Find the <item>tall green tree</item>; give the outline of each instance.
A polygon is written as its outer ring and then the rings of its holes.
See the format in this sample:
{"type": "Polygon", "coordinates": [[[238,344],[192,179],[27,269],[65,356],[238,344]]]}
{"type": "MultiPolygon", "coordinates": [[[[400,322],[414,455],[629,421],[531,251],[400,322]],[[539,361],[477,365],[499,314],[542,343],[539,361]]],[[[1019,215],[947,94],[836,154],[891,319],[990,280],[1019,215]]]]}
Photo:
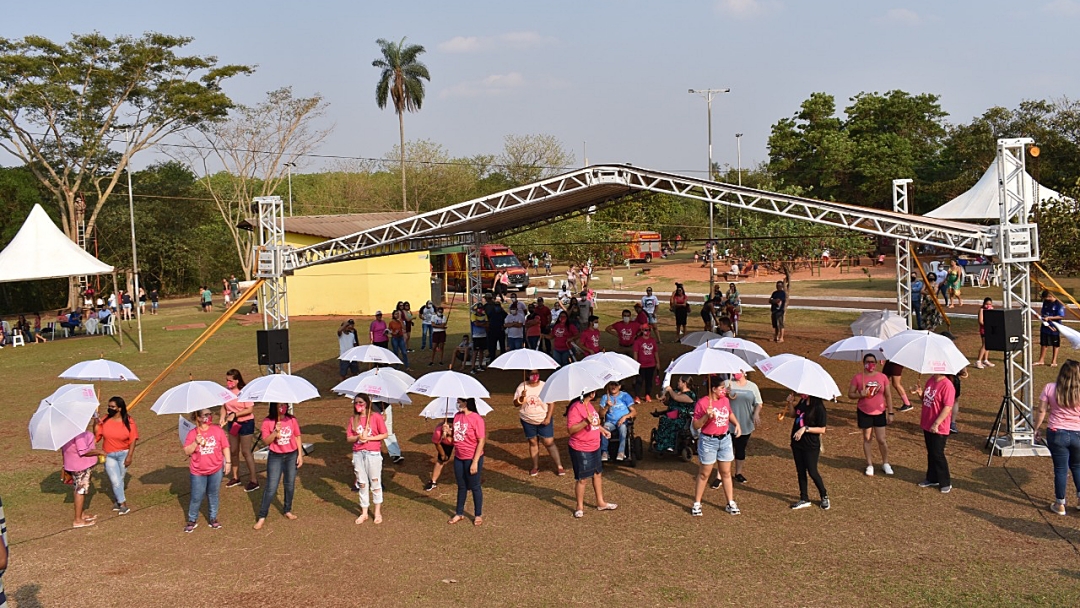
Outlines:
{"type": "MultiPolygon", "coordinates": [[[[0,147],[26,164],[58,202],[63,230],[74,241],[78,235],[76,199],[89,190],[86,226],[90,233],[98,215],[134,155],[183,130],[227,114],[233,103],[221,89],[222,82],[236,75],[250,73],[252,68],[240,65],[218,65],[216,57],[179,54],[193,39],[156,33],[110,38],[98,33],[73,35],[70,41],[61,44],[40,36],[27,36],[18,40],[0,38],[0,147]],[[115,130],[127,131],[126,137],[115,130]]],[[[77,285],[72,282],[69,297],[74,302],[77,285]]]]}
{"type": "Polygon", "coordinates": [[[422,45],[406,45],[406,37],[397,43],[380,38],[376,42],[383,57],[372,61],[372,66],[381,70],[380,76],[376,86],[376,103],[380,109],[384,109],[390,99],[399,120],[401,186],[402,200],[402,211],[408,211],[405,162],[406,155],[403,116],[405,112],[416,112],[421,109],[425,94],[425,80],[430,82],[430,75],[427,67],[417,58],[426,51],[422,45]]]}

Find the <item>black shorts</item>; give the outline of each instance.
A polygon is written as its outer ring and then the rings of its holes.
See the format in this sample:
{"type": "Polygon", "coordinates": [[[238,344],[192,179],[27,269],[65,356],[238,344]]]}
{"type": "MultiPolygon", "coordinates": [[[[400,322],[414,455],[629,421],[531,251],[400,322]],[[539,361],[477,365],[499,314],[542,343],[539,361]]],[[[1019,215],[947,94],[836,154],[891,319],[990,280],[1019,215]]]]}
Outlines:
{"type": "Polygon", "coordinates": [[[1060,333],[1056,332],[1050,334],[1040,332],[1040,345],[1044,347],[1060,347],[1060,333]]]}
{"type": "Polygon", "coordinates": [[[869,415],[860,410],[857,410],[857,420],[858,428],[863,429],[886,427],[887,425],[887,414],[883,412],[883,413],[876,415],[869,415]]]}
{"type": "Polygon", "coordinates": [[[446,340],[446,331],[433,331],[431,335],[431,341],[434,346],[436,344],[441,345],[445,344],[446,340]]]}
{"type": "Polygon", "coordinates": [[[473,336],[472,339],[472,346],[474,351],[481,351],[487,349],[487,337],[477,337],[473,336]]]}
{"type": "Polygon", "coordinates": [[[903,373],[904,368],[901,366],[890,361],[887,361],[883,367],[882,372],[884,375],[890,378],[895,377],[901,377],[903,373]]]}
{"type": "Polygon", "coordinates": [[[676,324],[680,326],[684,326],[687,324],[688,312],[688,308],[682,307],[684,308],[674,308],[674,315],[676,320],[676,324]]]}

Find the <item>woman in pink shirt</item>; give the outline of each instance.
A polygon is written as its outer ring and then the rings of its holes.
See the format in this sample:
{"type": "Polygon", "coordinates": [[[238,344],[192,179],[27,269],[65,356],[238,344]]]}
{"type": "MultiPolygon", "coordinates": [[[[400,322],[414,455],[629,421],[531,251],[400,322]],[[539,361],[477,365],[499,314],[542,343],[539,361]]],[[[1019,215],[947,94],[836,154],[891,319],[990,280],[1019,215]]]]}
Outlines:
{"type": "MultiPolygon", "coordinates": [[[[86,496],[89,492],[91,477],[91,470],[98,462],[98,457],[105,453],[96,449],[95,438],[93,432],[83,431],[62,446],[60,450],[63,458],[63,468],[72,476],[74,485],[74,515],[73,528],[80,528],[94,525],[97,517],[83,511],[86,496]]],[[[91,423],[95,426],[100,422],[96,412],[91,423]]]]}
{"type": "Polygon", "coordinates": [[[434,466],[430,481],[424,486],[424,490],[429,492],[435,489],[439,478],[446,463],[450,461],[453,457],[454,444],[453,443],[452,418],[447,418],[439,423],[435,428],[432,435],[432,442],[436,449],[436,462],[434,466]]]}
{"type": "Polygon", "coordinates": [[[346,430],[346,440],[352,444],[354,472],[359,486],[359,500],[362,514],[355,520],[356,525],[368,521],[369,504],[374,503],[374,522],[378,524],[382,523],[381,508],[383,498],[381,472],[382,468],[381,441],[388,436],[388,430],[382,416],[373,410],[370,397],[365,394],[358,394],[353,398],[354,414],[350,417],[346,430]]]}
{"type": "Polygon", "coordinates": [[[950,425],[956,396],[954,384],[945,374],[935,374],[930,377],[923,389],[915,391],[922,399],[921,425],[927,452],[927,470],[925,479],[918,483],[919,487],[938,487],[941,493],[948,493],[952,490],[949,467],[945,455],[946,442],[950,434],[950,425]]]}
{"type": "Polygon", "coordinates": [[[695,500],[692,506],[691,515],[702,516],[701,501],[714,465],[718,467],[726,502],[725,511],[736,516],[740,511],[733,497],[733,485],[731,471],[734,454],[733,441],[728,427],[734,426],[734,437],[741,436],[741,428],[737,419],[731,408],[727,390],[719,376],[710,376],[709,393],[696,402],[692,422],[694,428],[700,431],[698,442],[698,454],[700,464],[695,487],[695,500]]]}
{"type": "Polygon", "coordinates": [[[553,357],[560,366],[565,366],[571,362],[570,341],[577,336],[578,333],[576,328],[568,323],[568,314],[565,312],[559,315],[551,329],[551,333],[553,344],[553,357]]]}
{"type": "Polygon", "coordinates": [[[889,464],[886,426],[893,421],[894,413],[889,380],[882,372],[877,371],[878,361],[874,354],[868,353],[863,358],[864,369],[853,377],[849,386],[848,397],[857,400],[857,424],[862,433],[862,445],[866,462],[865,474],[871,477],[874,473],[872,450],[875,437],[883,461],[882,470],[886,475],[893,475],[893,470],[889,464]]]}
{"type": "Polygon", "coordinates": [[[570,403],[566,411],[570,455],[576,483],[575,487],[576,509],[573,515],[576,519],[584,516],[584,498],[585,488],[591,477],[598,510],[602,511],[617,509],[617,504],[605,501],[602,488],[601,435],[610,439],[610,432],[602,426],[602,421],[593,403],[597,393],[594,389],[570,403]]]}
{"type": "MultiPolygon", "coordinates": [[[[241,485],[239,463],[240,453],[249,471],[249,482],[244,488],[247,493],[257,490],[259,486],[253,451],[255,428],[254,402],[241,402],[234,399],[224,404],[220,414],[219,425],[228,430],[228,445],[231,459],[237,461],[237,466],[231,470],[231,478],[226,484],[227,488],[241,485]]],[[[226,388],[235,395],[239,394],[246,384],[240,371],[234,368],[226,371],[226,388]]]]}
{"type": "Polygon", "coordinates": [[[633,343],[633,356],[640,366],[634,388],[636,394],[634,399],[635,403],[640,403],[643,398],[647,403],[652,401],[651,394],[654,388],[655,373],[659,362],[659,349],[657,340],[651,334],[651,327],[648,323],[640,325],[640,337],[633,343]]]}
{"type": "Polygon", "coordinates": [[[211,424],[214,415],[210,410],[205,408],[193,413],[192,419],[197,426],[189,432],[184,442],[184,452],[189,458],[189,468],[191,484],[191,493],[186,524],[184,531],[191,534],[197,526],[197,518],[203,499],[207,497],[209,504],[209,527],[216,530],[222,527],[218,520],[219,495],[223,474],[228,474],[232,464],[226,448],[228,441],[225,431],[219,426],[211,424]]]}
{"type": "Polygon", "coordinates": [[[1055,501],[1050,507],[1053,512],[1060,515],[1066,515],[1065,496],[1067,484],[1067,476],[1071,473],[1077,492],[1078,501],[1080,501],[1080,362],[1071,359],[1064,362],[1055,383],[1050,383],[1045,386],[1040,397],[1040,405],[1035,424],[1035,434],[1037,439],[1044,419],[1047,419],[1046,444],[1050,450],[1053,462],[1055,501]]]}
{"type": "Polygon", "coordinates": [[[455,456],[454,468],[457,485],[457,498],[455,515],[447,522],[454,525],[465,518],[464,510],[468,492],[472,493],[474,505],[474,526],[482,525],[482,515],[483,497],[481,484],[486,438],[486,429],[483,417],[478,414],[475,398],[457,399],[458,411],[453,420],[453,436],[455,456]]]}
{"type": "Polygon", "coordinates": [[[290,520],[298,519],[291,511],[297,471],[303,464],[303,454],[300,428],[295,417],[289,414],[289,405],[284,403],[270,403],[268,415],[261,424],[261,438],[268,447],[267,470],[267,481],[254,529],[258,530],[263,527],[280,480],[284,477],[283,515],[290,520]]]}

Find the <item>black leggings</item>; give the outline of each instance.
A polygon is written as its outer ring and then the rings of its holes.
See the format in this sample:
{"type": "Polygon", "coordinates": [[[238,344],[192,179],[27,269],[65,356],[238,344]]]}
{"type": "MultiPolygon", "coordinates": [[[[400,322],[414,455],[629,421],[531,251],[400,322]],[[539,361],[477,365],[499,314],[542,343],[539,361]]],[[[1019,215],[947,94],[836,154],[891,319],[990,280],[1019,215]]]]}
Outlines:
{"type": "Polygon", "coordinates": [[[735,458],[738,461],[744,461],[746,458],[746,450],[751,434],[744,434],[734,438],[733,443],[735,458]]]}
{"type": "Polygon", "coordinates": [[[813,481],[822,499],[828,495],[818,470],[818,462],[820,455],[820,448],[804,449],[792,446],[792,451],[798,476],[801,501],[809,501],[807,476],[813,481]]]}
{"type": "Polygon", "coordinates": [[[635,382],[635,391],[638,395],[640,397],[651,394],[654,387],[655,367],[641,367],[636,381],[635,382]],[[642,387],[644,387],[644,391],[642,393],[642,387]]]}

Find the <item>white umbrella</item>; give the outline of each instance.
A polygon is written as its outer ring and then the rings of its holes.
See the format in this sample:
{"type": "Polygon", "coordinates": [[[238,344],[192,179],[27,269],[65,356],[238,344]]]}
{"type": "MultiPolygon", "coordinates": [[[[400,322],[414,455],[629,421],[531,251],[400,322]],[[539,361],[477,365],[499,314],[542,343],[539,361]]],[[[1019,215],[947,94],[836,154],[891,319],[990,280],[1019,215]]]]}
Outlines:
{"type": "Polygon", "coordinates": [[[374,345],[362,345],[351,348],[339,357],[340,360],[384,364],[401,364],[402,362],[393,352],[385,348],[374,345]]]}
{"type": "MultiPolygon", "coordinates": [[[[451,418],[458,412],[457,402],[457,398],[442,397],[432,401],[420,412],[419,416],[431,419],[438,419],[451,418]]],[[[483,400],[479,398],[475,398],[478,413],[484,417],[494,409],[483,400]]]]}
{"type": "Polygon", "coordinates": [[[1061,337],[1065,338],[1074,349],[1080,349],[1080,332],[1061,323],[1055,322],[1051,322],[1054,327],[1059,331],[1061,337]]]}
{"type": "Polygon", "coordinates": [[[31,419],[29,426],[32,449],[57,450],[77,435],[87,430],[87,425],[99,406],[99,402],[92,385],[71,384],[63,386],[41,401],[38,409],[31,419]]]}
{"type": "Polygon", "coordinates": [[[92,381],[138,381],[139,379],[130,369],[120,363],[103,359],[96,359],[77,363],[66,370],[58,377],[66,379],[92,381]]]}
{"type": "Polygon", "coordinates": [[[559,365],[552,357],[541,351],[529,349],[516,349],[504,353],[490,363],[488,367],[507,370],[527,370],[556,369],[559,365]]]}
{"type": "Polygon", "coordinates": [[[427,373],[406,389],[411,393],[415,393],[431,397],[468,398],[490,398],[490,393],[481,383],[470,375],[448,370],[427,373]]]}
{"type": "Polygon", "coordinates": [[[924,330],[908,330],[882,342],[878,347],[885,359],[921,374],[955,374],[970,363],[963,354],[949,338],[924,330]]]}
{"type": "Polygon", "coordinates": [[[907,320],[893,311],[889,310],[864,312],[850,327],[855,336],[861,335],[875,337],[884,340],[909,329],[907,320]]]}
{"type": "Polygon", "coordinates": [[[668,367],[666,371],[676,374],[703,375],[752,371],[752,367],[747,362],[735,355],[726,351],[707,348],[698,348],[675,359],[668,367]]]}
{"type": "Polygon", "coordinates": [[[791,354],[781,354],[760,361],[756,365],[765,377],[797,393],[819,397],[829,401],[841,395],[840,390],[834,380],[822,366],[803,357],[791,354]]]}
{"type": "Polygon", "coordinates": [[[597,361],[580,361],[562,367],[552,374],[546,381],[539,394],[539,399],[545,402],[570,401],[578,398],[585,393],[602,389],[610,382],[619,380],[616,374],[607,366],[597,361]]]}
{"type": "Polygon", "coordinates": [[[725,351],[733,354],[743,360],[752,365],[757,362],[768,357],[768,353],[759,345],[748,340],[733,337],[709,340],[696,348],[701,349],[706,348],[725,351]]]}
{"type": "Polygon", "coordinates": [[[596,362],[608,368],[618,380],[624,379],[638,374],[640,369],[640,364],[631,357],[620,353],[604,351],[586,357],[582,360],[596,362]]]}
{"type": "Polygon", "coordinates": [[[681,343],[693,347],[697,347],[710,340],[722,338],[721,335],[711,331],[697,331],[685,335],[678,341],[681,343]]]}
{"type": "Polygon", "coordinates": [[[346,379],[334,387],[331,391],[352,396],[361,393],[369,394],[374,400],[383,401],[387,399],[399,399],[404,397],[413,380],[406,381],[405,379],[386,373],[371,373],[366,373],[346,379]]]}
{"type": "Polygon", "coordinates": [[[162,394],[150,409],[158,415],[171,414],[184,414],[194,412],[201,409],[219,406],[236,398],[234,394],[226,388],[215,382],[209,381],[190,381],[169,389],[162,394]]]}
{"type": "Polygon", "coordinates": [[[236,398],[243,402],[265,402],[288,403],[293,404],[319,397],[318,389],[308,381],[302,377],[289,374],[273,374],[257,378],[247,384],[236,398]]]}
{"type": "Polygon", "coordinates": [[[877,356],[880,352],[878,347],[884,340],[872,336],[858,335],[837,341],[828,347],[820,354],[824,357],[833,360],[860,361],[869,352],[877,356]]]}
{"type": "Polygon", "coordinates": [[[181,414],[178,418],[178,433],[181,445],[183,445],[190,431],[197,427],[195,423],[186,418],[181,414]]]}

